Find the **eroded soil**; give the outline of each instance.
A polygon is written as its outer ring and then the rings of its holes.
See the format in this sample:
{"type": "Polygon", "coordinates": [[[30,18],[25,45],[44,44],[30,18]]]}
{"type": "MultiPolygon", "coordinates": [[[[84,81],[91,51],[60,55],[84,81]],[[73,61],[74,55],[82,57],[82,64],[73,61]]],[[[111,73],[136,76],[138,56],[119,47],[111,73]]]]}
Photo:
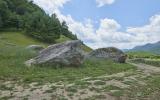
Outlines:
{"type": "Polygon", "coordinates": [[[98,76],[100,77],[89,77],[85,78],[73,83],[65,83],[61,82],[53,83],[47,83],[43,84],[36,82],[28,84],[18,83],[14,81],[0,81],[0,100],[51,100],[134,100],[138,99],[139,100],[139,98],[143,100],[158,100],[159,95],[159,91],[155,91],[155,93],[146,97],[140,96],[143,94],[138,94],[142,92],[135,92],[136,94],[130,93],[134,85],[135,87],[148,85],[146,79],[151,77],[160,73],[160,68],[143,64],[133,64],[132,62],[132,65],[137,66],[137,70],[130,70],[126,72],[117,73],[117,74],[98,76]],[[133,94],[134,96],[130,95],[133,94]]]}

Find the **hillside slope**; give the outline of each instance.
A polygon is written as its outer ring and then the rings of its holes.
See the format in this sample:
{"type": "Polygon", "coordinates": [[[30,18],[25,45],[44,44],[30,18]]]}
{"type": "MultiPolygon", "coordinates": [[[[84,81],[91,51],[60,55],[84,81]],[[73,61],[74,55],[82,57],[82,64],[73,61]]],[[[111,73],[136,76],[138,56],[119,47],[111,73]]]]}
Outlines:
{"type": "Polygon", "coordinates": [[[142,46],[138,46],[128,51],[136,52],[134,51],[143,51],[152,53],[156,54],[160,54],[160,40],[159,42],[151,44],[150,43],[142,46]]]}
{"type": "Polygon", "coordinates": [[[76,35],[72,34],[72,33],[68,28],[67,23],[64,21],[61,22],[58,18],[56,14],[49,15],[41,8],[37,5],[31,0],[0,0],[0,31],[9,31],[9,30],[13,31],[17,31],[21,30],[24,31],[25,34],[38,40],[47,43],[55,43],[56,40],[60,38],[61,35],[63,35],[73,40],[77,40],[77,39],[76,35]]]}
{"type": "MultiPolygon", "coordinates": [[[[49,45],[50,45],[52,44],[45,43],[37,40],[24,34],[23,32],[0,32],[0,48],[6,46],[12,46],[10,45],[18,46],[22,46],[24,47],[30,45],[42,45],[46,47],[49,45]]],[[[63,35],[61,35],[59,39],[56,40],[56,43],[61,43],[66,41],[73,40],[63,35]]],[[[90,52],[92,49],[89,47],[85,45],[82,45],[82,49],[87,52],[90,52]]]]}
{"type": "Polygon", "coordinates": [[[34,39],[30,37],[25,35],[21,32],[1,32],[0,35],[0,47],[2,47],[2,45],[7,45],[5,46],[9,45],[22,46],[26,46],[34,44],[37,45],[43,45],[44,46],[49,44],[46,44],[37,40],[34,39]]]}

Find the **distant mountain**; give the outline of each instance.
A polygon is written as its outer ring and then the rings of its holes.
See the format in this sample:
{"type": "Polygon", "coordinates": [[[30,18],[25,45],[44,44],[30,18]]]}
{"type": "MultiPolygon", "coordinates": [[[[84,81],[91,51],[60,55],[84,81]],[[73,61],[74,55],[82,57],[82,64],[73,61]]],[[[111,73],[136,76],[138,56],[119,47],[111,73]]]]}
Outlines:
{"type": "Polygon", "coordinates": [[[140,51],[150,52],[156,54],[160,54],[160,40],[159,42],[151,44],[152,43],[149,43],[145,45],[141,46],[137,46],[134,48],[128,51],[130,51],[134,52],[135,50],[135,52],[140,51]]]}
{"type": "Polygon", "coordinates": [[[130,50],[131,49],[122,49],[123,52],[126,52],[130,50]]]}

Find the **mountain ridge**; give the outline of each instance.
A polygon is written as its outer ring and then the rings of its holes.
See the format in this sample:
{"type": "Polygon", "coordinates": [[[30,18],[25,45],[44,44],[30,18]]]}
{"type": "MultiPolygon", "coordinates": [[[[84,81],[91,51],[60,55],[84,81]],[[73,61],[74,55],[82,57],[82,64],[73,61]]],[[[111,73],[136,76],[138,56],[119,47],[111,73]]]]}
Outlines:
{"type": "Polygon", "coordinates": [[[155,43],[148,43],[144,45],[140,46],[137,46],[132,49],[128,50],[129,51],[134,52],[141,51],[148,52],[156,54],[160,54],[160,41],[159,41],[155,43]]]}

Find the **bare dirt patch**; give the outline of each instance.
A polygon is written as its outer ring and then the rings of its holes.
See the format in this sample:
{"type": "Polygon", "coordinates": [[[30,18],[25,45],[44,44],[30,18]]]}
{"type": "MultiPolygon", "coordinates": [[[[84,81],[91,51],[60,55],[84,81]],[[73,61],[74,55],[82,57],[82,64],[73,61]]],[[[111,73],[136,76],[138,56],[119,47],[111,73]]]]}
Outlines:
{"type": "MultiPolygon", "coordinates": [[[[31,83],[26,85],[22,84],[19,84],[13,81],[6,81],[8,82],[1,81],[0,86],[0,99],[5,100],[55,100],[98,100],[96,99],[105,100],[126,100],[131,99],[125,95],[126,91],[131,88],[132,88],[133,85],[137,86],[142,85],[147,85],[146,81],[144,81],[145,78],[150,77],[153,75],[151,74],[156,74],[160,72],[160,68],[143,64],[131,64],[137,66],[138,70],[131,70],[124,72],[114,74],[110,75],[104,75],[96,77],[90,77],[84,78],[75,83],[65,83],[61,82],[53,83],[40,84],[37,82],[31,83]]],[[[152,93],[154,94],[149,97],[153,97],[153,95],[157,95],[159,93],[152,93]]]]}

